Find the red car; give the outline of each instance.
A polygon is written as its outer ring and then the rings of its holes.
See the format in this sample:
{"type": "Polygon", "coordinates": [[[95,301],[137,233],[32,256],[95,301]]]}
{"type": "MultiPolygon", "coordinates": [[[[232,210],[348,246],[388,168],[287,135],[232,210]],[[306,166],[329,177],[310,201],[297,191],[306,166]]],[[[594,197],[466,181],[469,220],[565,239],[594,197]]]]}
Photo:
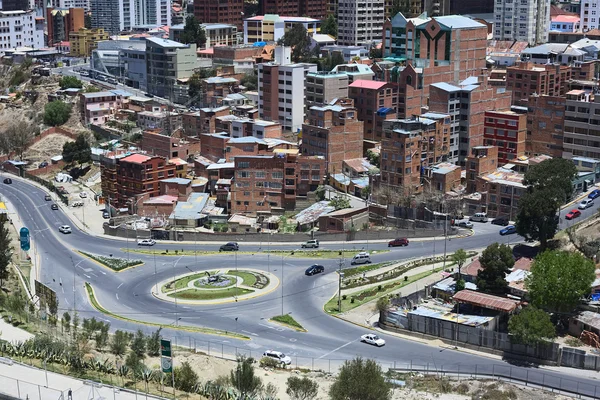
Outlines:
{"type": "Polygon", "coordinates": [[[408,246],[409,242],[407,238],[396,238],[388,243],[388,247],[407,246],[408,246]]]}
{"type": "Polygon", "coordinates": [[[580,216],[581,214],[580,210],[574,209],[567,213],[565,217],[567,220],[571,220],[580,216]]]}

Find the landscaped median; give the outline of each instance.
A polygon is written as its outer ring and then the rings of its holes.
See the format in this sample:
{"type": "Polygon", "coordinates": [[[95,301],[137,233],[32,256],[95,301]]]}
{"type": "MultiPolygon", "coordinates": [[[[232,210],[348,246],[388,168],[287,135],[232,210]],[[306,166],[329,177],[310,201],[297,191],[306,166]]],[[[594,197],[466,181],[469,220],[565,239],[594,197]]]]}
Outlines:
{"type": "Polygon", "coordinates": [[[96,262],[97,263],[114,271],[119,272],[131,267],[139,266],[145,264],[140,260],[130,260],[122,258],[114,257],[109,257],[88,253],[81,251],[76,251],[80,254],[96,262]]]}
{"type": "Polygon", "coordinates": [[[290,328],[296,330],[296,331],[307,332],[300,323],[299,323],[289,314],[284,314],[286,315],[281,315],[275,316],[270,319],[270,321],[277,323],[290,328]]]}
{"type": "MultiPolygon", "coordinates": [[[[364,249],[360,249],[344,250],[342,255],[340,255],[341,250],[303,250],[299,249],[293,250],[264,250],[252,252],[246,251],[237,251],[237,255],[245,255],[268,254],[274,256],[282,256],[300,258],[323,259],[351,258],[364,249]]],[[[231,252],[210,251],[178,250],[163,250],[141,249],[133,248],[131,249],[120,249],[124,252],[152,255],[169,256],[193,256],[198,255],[202,256],[211,255],[231,255],[231,252]]],[[[389,250],[377,250],[370,253],[377,254],[389,252],[389,250]]]]}
{"type": "Polygon", "coordinates": [[[251,339],[247,336],[232,332],[219,330],[208,328],[177,325],[179,326],[167,325],[142,321],[118,315],[107,310],[101,306],[96,297],[92,286],[86,282],[85,285],[87,294],[91,304],[98,311],[108,316],[121,320],[134,323],[157,327],[169,327],[169,329],[176,329],[191,332],[195,332],[207,334],[232,337],[232,338],[248,340],[251,339]]]}

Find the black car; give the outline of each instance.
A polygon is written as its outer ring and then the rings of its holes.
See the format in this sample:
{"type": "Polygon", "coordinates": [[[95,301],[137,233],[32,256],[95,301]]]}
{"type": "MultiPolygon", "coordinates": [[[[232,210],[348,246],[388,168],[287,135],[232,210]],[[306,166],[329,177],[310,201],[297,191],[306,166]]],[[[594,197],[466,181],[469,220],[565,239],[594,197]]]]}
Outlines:
{"type": "Polygon", "coordinates": [[[7,178],[3,180],[4,184],[12,184],[12,180],[13,179],[7,178]]]}
{"type": "Polygon", "coordinates": [[[506,216],[500,216],[493,219],[491,223],[495,225],[506,226],[510,225],[509,224],[509,218],[506,216]]]}
{"type": "Polygon", "coordinates": [[[52,210],[58,210],[58,205],[56,204],[52,204],[51,207],[52,210]]]}
{"type": "Polygon", "coordinates": [[[220,246],[219,252],[220,251],[235,251],[239,250],[239,248],[238,243],[234,242],[230,242],[220,246]]]}
{"type": "Polygon", "coordinates": [[[49,195],[45,195],[44,197],[45,201],[51,201],[51,196],[49,195]]]}
{"type": "Polygon", "coordinates": [[[324,272],[324,267],[321,265],[312,265],[312,266],[308,268],[305,272],[305,275],[310,276],[311,276],[315,274],[324,272]]]}

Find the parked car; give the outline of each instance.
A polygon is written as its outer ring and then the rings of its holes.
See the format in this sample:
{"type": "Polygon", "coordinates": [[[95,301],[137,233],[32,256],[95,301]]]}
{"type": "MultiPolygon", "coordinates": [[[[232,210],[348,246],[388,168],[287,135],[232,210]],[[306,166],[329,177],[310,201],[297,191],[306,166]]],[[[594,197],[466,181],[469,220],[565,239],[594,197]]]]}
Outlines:
{"type": "Polygon", "coordinates": [[[361,336],[361,342],[362,342],[380,347],[381,347],[385,345],[385,340],[379,337],[375,334],[366,334],[361,336]]]}
{"type": "Polygon", "coordinates": [[[407,246],[408,246],[409,242],[410,241],[406,238],[396,238],[388,243],[388,247],[407,246]]]}
{"type": "Polygon", "coordinates": [[[566,214],[565,218],[568,220],[571,220],[580,216],[581,216],[581,212],[579,210],[575,209],[572,210],[566,214]]]}
{"type": "Polygon", "coordinates": [[[108,211],[103,211],[102,216],[105,219],[109,219],[110,217],[110,215],[108,211]]]}
{"type": "Polygon", "coordinates": [[[78,194],[80,195],[79,196],[82,198],[87,198],[87,194],[86,192],[82,192],[78,194]]]}
{"type": "Polygon", "coordinates": [[[51,201],[51,196],[47,194],[44,196],[44,200],[47,201],[51,201]]]}
{"type": "Polygon", "coordinates": [[[324,268],[322,265],[318,265],[316,264],[311,266],[305,271],[305,275],[309,276],[313,276],[312,275],[324,272],[324,268]]]}
{"type": "Polygon", "coordinates": [[[12,184],[12,179],[9,178],[5,178],[3,182],[5,183],[3,184],[12,184]]]}
{"type": "Polygon", "coordinates": [[[351,261],[351,265],[362,264],[371,263],[370,254],[366,252],[360,252],[353,257],[351,261]]]}
{"type": "Polygon", "coordinates": [[[469,218],[470,221],[479,222],[488,222],[488,218],[486,213],[476,213],[469,218]]]}
{"type": "Polygon", "coordinates": [[[290,365],[292,361],[290,357],[279,351],[268,350],[263,353],[263,357],[268,357],[273,359],[285,365],[290,365]]]}
{"type": "Polygon", "coordinates": [[[51,205],[51,209],[54,210],[58,210],[58,205],[54,203],[54,204],[51,205]]]}
{"type": "Polygon", "coordinates": [[[470,229],[474,227],[473,226],[472,222],[468,221],[464,220],[466,221],[460,221],[458,224],[459,227],[470,229]]]}
{"type": "Polygon", "coordinates": [[[72,201],[70,205],[73,207],[79,207],[83,206],[83,201],[74,201],[73,203],[72,201]]]}
{"type": "Polygon", "coordinates": [[[63,225],[59,227],[59,232],[63,233],[64,234],[68,234],[72,233],[71,227],[68,225],[63,225]]]}
{"type": "Polygon", "coordinates": [[[589,198],[588,198],[581,201],[578,206],[579,209],[583,210],[593,206],[594,204],[594,200],[589,198]]]}
{"type": "Polygon", "coordinates": [[[597,198],[600,197],[600,189],[596,189],[594,190],[588,194],[588,198],[592,199],[592,200],[597,198]]]}
{"type": "Polygon", "coordinates": [[[138,240],[137,244],[140,246],[153,246],[156,244],[155,240],[151,239],[141,239],[143,240],[138,240]]]}
{"type": "Polygon", "coordinates": [[[239,248],[238,243],[234,242],[229,242],[225,244],[221,246],[220,245],[219,251],[235,251],[239,250],[239,248]]]}
{"type": "Polygon", "coordinates": [[[502,236],[516,233],[516,227],[513,225],[509,225],[499,231],[500,235],[502,235],[502,236]]]}
{"type": "Polygon", "coordinates": [[[319,241],[317,240],[310,240],[300,246],[303,248],[319,248],[319,241]]]}
{"type": "Polygon", "coordinates": [[[40,163],[38,167],[38,169],[44,168],[48,166],[48,162],[46,161],[44,161],[40,163]]]}
{"type": "Polygon", "coordinates": [[[495,225],[508,226],[509,224],[509,217],[507,216],[498,216],[491,221],[491,223],[495,225]]]}

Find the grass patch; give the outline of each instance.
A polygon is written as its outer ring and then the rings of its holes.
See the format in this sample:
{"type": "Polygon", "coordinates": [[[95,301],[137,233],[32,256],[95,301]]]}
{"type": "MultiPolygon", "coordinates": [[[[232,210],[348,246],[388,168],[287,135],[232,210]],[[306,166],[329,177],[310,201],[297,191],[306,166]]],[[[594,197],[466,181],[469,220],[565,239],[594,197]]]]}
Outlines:
{"type": "Polygon", "coordinates": [[[227,273],[229,275],[236,276],[242,278],[244,286],[254,286],[257,282],[257,278],[253,273],[242,271],[229,270],[227,273]]]}
{"type": "Polygon", "coordinates": [[[180,299],[197,300],[212,300],[244,295],[245,294],[252,293],[255,291],[248,289],[241,288],[231,288],[220,290],[204,290],[190,289],[174,293],[168,296],[171,297],[180,299]]]}
{"type": "Polygon", "coordinates": [[[140,260],[128,260],[123,258],[102,256],[84,252],[82,251],[77,251],[81,254],[117,272],[121,271],[127,268],[141,265],[144,263],[140,260]]]}
{"type": "Polygon", "coordinates": [[[291,315],[287,314],[285,315],[280,315],[272,317],[271,320],[277,322],[281,324],[289,327],[296,330],[306,332],[302,325],[297,322],[291,315]]]}
{"type": "MultiPolygon", "coordinates": [[[[183,277],[182,278],[178,278],[163,285],[161,289],[162,292],[165,293],[175,290],[184,288],[188,286],[189,282],[197,279],[202,278],[207,276],[205,272],[201,272],[183,277]]],[[[211,275],[215,273],[215,271],[208,271],[211,275]]]]}
{"type": "MultiPolygon", "coordinates": [[[[165,325],[137,320],[119,315],[111,312],[102,307],[95,296],[94,290],[90,284],[86,282],[85,285],[87,294],[91,304],[96,310],[108,316],[121,320],[154,327],[165,327],[165,325]]],[[[196,332],[215,335],[228,336],[233,338],[250,340],[248,336],[243,335],[232,332],[213,329],[209,328],[189,326],[174,326],[170,325],[168,329],[174,329],[191,332],[196,332]]]]}
{"type": "Polygon", "coordinates": [[[360,266],[348,268],[343,269],[344,277],[347,278],[374,270],[385,267],[390,266],[393,262],[383,262],[385,263],[368,264],[364,264],[360,266]]]}
{"type": "Polygon", "coordinates": [[[231,287],[235,285],[237,280],[233,277],[227,277],[229,278],[225,278],[229,283],[225,284],[225,282],[217,282],[209,283],[207,282],[202,284],[198,281],[194,282],[194,286],[201,289],[223,289],[231,287]]]}

